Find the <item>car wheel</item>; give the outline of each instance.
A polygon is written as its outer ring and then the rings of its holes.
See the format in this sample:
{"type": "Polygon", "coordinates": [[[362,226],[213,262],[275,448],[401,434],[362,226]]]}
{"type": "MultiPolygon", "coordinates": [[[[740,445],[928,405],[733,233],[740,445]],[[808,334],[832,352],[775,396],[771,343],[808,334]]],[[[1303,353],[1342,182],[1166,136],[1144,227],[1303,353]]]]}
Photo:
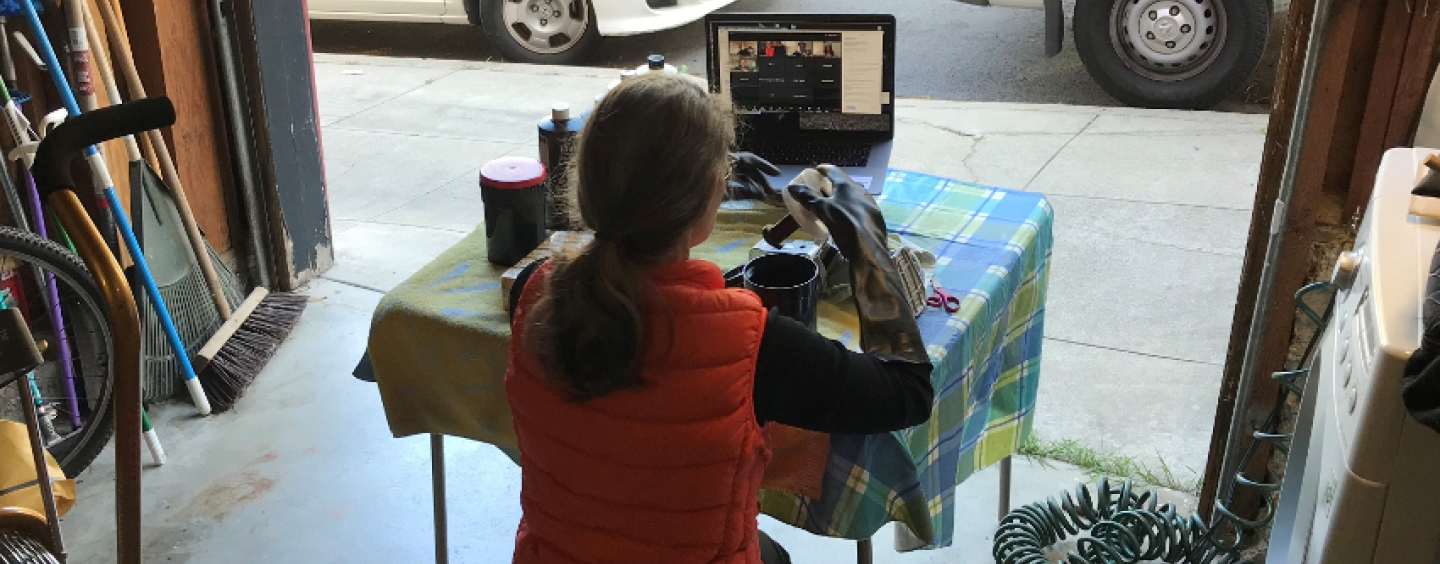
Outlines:
{"type": "Polygon", "coordinates": [[[1271,13],[1270,0],[1077,0],[1073,21],[1075,46],[1089,74],[1105,91],[1127,105],[1147,107],[1202,109],[1218,104],[1244,84],[1264,53],[1271,13]]]}
{"type": "Polygon", "coordinates": [[[551,64],[564,65],[582,63],[599,45],[602,39],[597,30],[592,0],[481,0],[481,24],[491,43],[510,61],[535,64],[551,64]]]}

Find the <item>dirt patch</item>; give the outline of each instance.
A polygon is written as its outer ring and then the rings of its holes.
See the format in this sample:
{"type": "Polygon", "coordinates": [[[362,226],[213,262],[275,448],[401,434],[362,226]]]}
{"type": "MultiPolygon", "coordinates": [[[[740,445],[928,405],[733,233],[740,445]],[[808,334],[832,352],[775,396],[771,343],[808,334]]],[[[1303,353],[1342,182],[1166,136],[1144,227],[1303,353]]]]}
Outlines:
{"type": "Polygon", "coordinates": [[[187,514],[218,523],[223,521],[228,513],[237,506],[255,500],[272,490],[277,482],[273,479],[264,475],[252,467],[276,460],[279,454],[274,450],[268,450],[243,470],[226,476],[222,481],[206,489],[187,507],[187,514]]]}
{"type": "Polygon", "coordinates": [[[274,479],[260,475],[257,471],[247,470],[223,483],[217,484],[207,489],[198,496],[188,509],[192,515],[211,520],[217,523],[222,522],[231,510],[238,506],[255,500],[272,490],[277,483],[274,479]]]}

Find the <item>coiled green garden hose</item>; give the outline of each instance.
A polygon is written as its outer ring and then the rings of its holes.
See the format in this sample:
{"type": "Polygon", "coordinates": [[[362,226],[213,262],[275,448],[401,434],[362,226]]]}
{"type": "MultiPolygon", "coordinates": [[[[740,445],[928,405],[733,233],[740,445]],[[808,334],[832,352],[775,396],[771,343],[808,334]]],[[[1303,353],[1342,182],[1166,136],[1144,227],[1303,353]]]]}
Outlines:
{"type": "Polygon", "coordinates": [[[1311,357],[1333,313],[1333,295],[1325,301],[1325,307],[1319,313],[1304,302],[1309,293],[1332,290],[1329,282],[1315,282],[1300,289],[1295,295],[1296,308],[1316,327],[1295,368],[1272,374],[1282,389],[1265,423],[1252,435],[1254,440],[1239,463],[1233,486],[1216,505],[1218,519],[1212,527],[1196,515],[1179,516],[1171,504],[1159,505],[1154,491],[1136,492],[1128,479],[1115,489],[1106,478],[1100,478],[1095,497],[1088,485],[1077,485],[1074,496],[1066,492],[1058,502],[1054,497],[1013,510],[1002,519],[996,533],[992,554],[997,564],[1049,564],[1045,548],[1086,531],[1090,536],[1080,538],[1061,564],[1132,564],[1157,560],[1170,564],[1254,564],[1240,555],[1239,547],[1245,534],[1272,523],[1276,509],[1271,495],[1281,484],[1261,482],[1245,475],[1243,471],[1262,443],[1287,453],[1291,435],[1275,432],[1289,394],[1302,395],[1311,357]],[[1252,519],[1242,518],[1228,507],[1238,486],[1259,491],[1265,506],[1262,515],[1252,519]],[[1216,538],[1227,523],[1231,532],[1224,540],[1216,538]]]}
{"type": "Polygon", "coordinates": [[[1246,562],[1233,547],[1228,547],[1212,542],[1207,525],[1197,516],[1180,516],[1171,504],[1158,505],[1157,495],[1153,491],[1136,492],[1128,479],[1114,488],[1107,478],[1101,478],[1093,496],[1090,486],[1083,484],[1077,485],[1074,496],[1066,491],[1058,502],[1054,497],[1013,510],[1001,522],[995,536],[993,555],[997,564],[1048,564],[1045,549],[1059,541],[1088,531],[1089,537],[1081,537],[1063,562],[1071,564],[1127,564],[1157,560],[1168,563],[1238,564],[1246,562]]]}

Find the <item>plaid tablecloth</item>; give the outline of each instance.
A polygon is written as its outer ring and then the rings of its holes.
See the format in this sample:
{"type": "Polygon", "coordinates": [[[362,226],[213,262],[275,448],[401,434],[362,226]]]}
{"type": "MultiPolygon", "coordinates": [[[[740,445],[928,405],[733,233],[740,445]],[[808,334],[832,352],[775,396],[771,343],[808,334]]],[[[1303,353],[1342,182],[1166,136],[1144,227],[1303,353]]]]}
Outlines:
{"type": "Polygon", "coordinates": [[[904,171],[891,171],[878,201],[890,230],[937,255],[934,281],[963,302],[956,315],[930,308],[917,319],[935,368],[930,379],[937,394],[930,421],[912,429],[883,435],[832,435],[830,455],[819,500],[762,491],[762,512],[817,534],[857,539],[868,538],[889,520],[905,522],[917,538],[930,541],[928,547],[949,546],[954,535],[954,487],[979,470],[1014,453],[1031,431],[1039,374],[1045,299],[1052,239],[1052,209],[1042,195],[987,187],[904,171]]]}
{"type": "MultiPolygon", "coordinates": [[[[1038,383],[1046,286],[1051,245],[1052,210],[1042,195],[987,187],[904,171],[891,171],[879,202],[891,231],[937,255],[934,281],[963,300],[958,314],[931,309],[919,316],[920,329],[936,367],[931,377],[937,397],[928,423],[902,432],[873,435],[833,435],[819,499],[762,490],[762,512],[817,534],[856,539],[870,538],[886,521],[899,520],[930,547],[949,546],[954,533],[954,487],[975,472],[1014,453],[1030,431],[1038,383]]],[[[510,331],[499,288],[502,270],[486,262],[483,229],[479,229],[386,295],[374,313],[368,349],[388,421],[395,437],[430,432],[493,443],[515,459],[515,440],[502,385],[510,331]]],[[[781,212],[762,206],[723,209],[714,236],[691,254],[728,268],[745,262],[762,226],[777,220],[781,212]]],[[[855,347],[858,325],[851,302],[821,303],[819,331],[855,347]]]]}

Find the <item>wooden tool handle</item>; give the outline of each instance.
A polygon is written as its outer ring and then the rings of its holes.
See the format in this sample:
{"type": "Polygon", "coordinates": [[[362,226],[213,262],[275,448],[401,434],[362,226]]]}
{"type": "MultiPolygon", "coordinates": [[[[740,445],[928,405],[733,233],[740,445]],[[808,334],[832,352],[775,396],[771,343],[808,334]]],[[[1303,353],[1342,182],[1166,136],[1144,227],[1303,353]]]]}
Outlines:
{"type": "MultiPolygon", "coordinates": [[[[222,320],[230,320],[232,312],[190,206],[167,145],[160,131],[152,130],[146,133],[160,162],[162,175],[177,205],[192,250],[200,267],[210,293],[222,320]]],[[[135,98],[145,98],[146,94],[130,49],[128,34],[118,16],[119,8],[108,0],[95,0],[106,26],[113,47],[111,52],[118,58],[131,94],[135,98]]]]}
{"type": "Polygon", "coordinates": [[[219,351],[238,330],[248,316],[255,310],[268,294],[268,290],[263,287],[256,287],[252,292],[239,306],[235,311],[235,315],[231,319],[227,320],[195,355],[192,362],[197,372],[204,370],[214,358],[219,351]]]}
{"type": "Polygon", "coordinates": [[[764,228],[762,237],[768,244],[777,249],[782,248],[786,240],[800,228],[798,221],[791,215],[787,215],[774,225],[770,226],[764,228]]]}
{"type": "MultiPolygon", "coordinates": [[[[90,46],[91,58],[98,72],[97,73],[111,105],[119,104],[121,99],[106,49],[101,40],[88,7],[82,12],[83,21],[90,46]]],[[[142,158],[140,150],[133,135],[127,135],[123,139],[129,161],[133,162],[142,158]]],[[[137,188],[132,186],[132,192],[137,188]]]]}

